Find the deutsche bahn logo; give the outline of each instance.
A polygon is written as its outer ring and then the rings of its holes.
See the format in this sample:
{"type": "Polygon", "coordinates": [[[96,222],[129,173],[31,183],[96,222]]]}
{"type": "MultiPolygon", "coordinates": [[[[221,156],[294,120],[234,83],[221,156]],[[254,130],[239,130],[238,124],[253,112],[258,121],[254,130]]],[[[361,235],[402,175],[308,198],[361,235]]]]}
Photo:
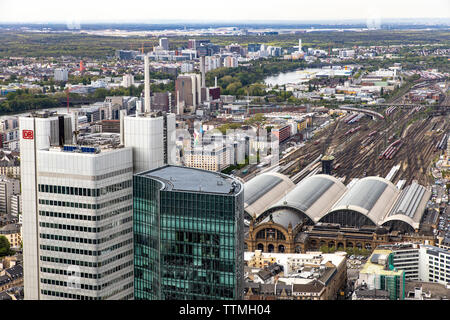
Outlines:
{"type": "Polygon", "coordinates": [[[23,139],[33,139],[34,137],[33,130],[24,130],[22,131],[23,139]]]}

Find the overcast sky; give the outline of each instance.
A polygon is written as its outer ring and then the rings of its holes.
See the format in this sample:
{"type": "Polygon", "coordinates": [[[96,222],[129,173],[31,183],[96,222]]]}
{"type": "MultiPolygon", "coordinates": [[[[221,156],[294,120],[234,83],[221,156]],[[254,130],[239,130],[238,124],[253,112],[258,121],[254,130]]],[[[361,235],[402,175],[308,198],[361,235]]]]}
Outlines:
{"type": "Polygon", "coordinates": [[[164,20],[221,21],[288,20],[302,21],[313,20],[319,20],[407,18],[450,18],[450,0],[293,0],[169,0],[165,1],[157,0],[68,0],[64,1],[34,0],[0,0],[0,22],[130,22],[153,23],[164,22],[164,20]]]}

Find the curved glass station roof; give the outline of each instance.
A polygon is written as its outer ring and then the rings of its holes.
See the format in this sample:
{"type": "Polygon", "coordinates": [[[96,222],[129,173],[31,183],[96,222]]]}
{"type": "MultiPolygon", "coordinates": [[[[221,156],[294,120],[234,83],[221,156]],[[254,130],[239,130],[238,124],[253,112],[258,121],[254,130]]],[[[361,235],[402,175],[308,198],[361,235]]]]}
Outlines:
{"type": "Polygon", "coordinates": [[[329,175],[319,174],[304,179],[284,197],[270,208],[283,207],[290,207],[302,212],[308,216],[312,221],[316,221],[327,212],[333,203],[345,192],[346,188],[339,180],[329,175]]]}
{"type": "Polygon", "coordinates": [[[272,217],[272,221],[282,226],[287,229],[290,223],[293,229],[294,228],[299,224],[301,223],[304,217],[303,217],[288,208],[286,209],[281,209],[277,210],[272,213],[269,214],[262,222],[262,223],[269,222],[272,217]]]}
{"type": "Polygon", "coordinates": [[[268,172],[259,175],[248,181],[244,185],[244,209],[249,215],[257,217],[267,209],[271,205],[277,201],[293,188],[296,186],[288,177],[278,173],[268,172]]]}
{"type": "Polygon", "coordinates": [[[371,220],[376,225],[380,225],[397,198],[399,193],[398,189],[388,180],[378,177],[366,177],[355,182],[351,187],[333,207],[330,213],[342,210],[350,210],[361,213],[371,220]]]}
{"type": "Polygon", "coordinates": [[[431,191],[415,182],[401,191],[389,180],[378,177],[368,177],[352,181],[347,187],[333,176],[321,174],[311,176],[304,179],[295,186],[290,179],[283,175],[275,173],[263,173],[244,184],[245,211],[255,218],[257,224],[268,222],[271,215],[274,222],[286,227],[291,223],[293,228],[306,219],[308,224],[320,222],[338,223],[345,226],[356,227],[367,225],[382,225],[398,227],[408,225],[413,229],[418,229],[431,191]]]}

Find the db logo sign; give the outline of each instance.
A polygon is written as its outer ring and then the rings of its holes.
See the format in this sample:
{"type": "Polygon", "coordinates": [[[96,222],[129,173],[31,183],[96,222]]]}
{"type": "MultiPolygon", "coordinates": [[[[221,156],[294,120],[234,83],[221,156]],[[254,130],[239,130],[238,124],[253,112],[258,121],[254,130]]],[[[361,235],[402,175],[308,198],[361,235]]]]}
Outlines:
{"type": "Polygon", "coordinates": [[[22,131],[23,137],[23,139],[33,139],[34,137],[33,131],[31,130],[24,130],[22,131]]]}

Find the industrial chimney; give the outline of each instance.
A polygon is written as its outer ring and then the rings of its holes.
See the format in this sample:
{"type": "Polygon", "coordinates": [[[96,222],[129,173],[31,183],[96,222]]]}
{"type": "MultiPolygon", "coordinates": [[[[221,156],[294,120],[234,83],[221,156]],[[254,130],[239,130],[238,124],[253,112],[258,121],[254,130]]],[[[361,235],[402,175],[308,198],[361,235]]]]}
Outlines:
{"type": "Polygon", "coordinates": [[[201,88],[205,88],[206,87],[206,83],[205,66],[205,56],[201,56],[200,59],[200,70],[202,79],[201,82],[201,88]]]}
{"type": "Polygon", "coordinates": [[[151,100],[150,93],[150,84],[149,65],[149,58],[146,54],[144,57],[144,74],[145,80],[144,78],[145,83],[144,94],[144,112],[148,114],[151,110],[150,101],[151,100]]]}

